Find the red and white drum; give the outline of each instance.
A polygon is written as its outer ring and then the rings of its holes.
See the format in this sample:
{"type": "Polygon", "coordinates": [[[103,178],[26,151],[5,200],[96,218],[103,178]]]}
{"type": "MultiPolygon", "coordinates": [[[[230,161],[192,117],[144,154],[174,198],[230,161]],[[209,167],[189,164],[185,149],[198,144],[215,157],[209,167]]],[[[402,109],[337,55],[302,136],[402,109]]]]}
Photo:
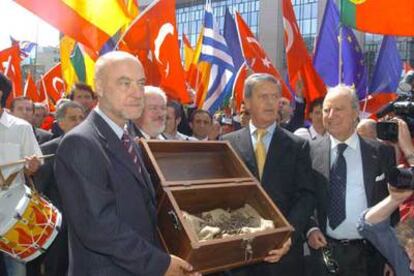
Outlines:
{"type": "Polygon", "coordinates": [[[19,185],[1,193],[0,200],[0,250],[21,261],[26,262],[33,260],[45,251],[50,245],[58,233],[62,219],[61,215],[57,208],[38,194],[33,192],[26,185],[19,185]]]}

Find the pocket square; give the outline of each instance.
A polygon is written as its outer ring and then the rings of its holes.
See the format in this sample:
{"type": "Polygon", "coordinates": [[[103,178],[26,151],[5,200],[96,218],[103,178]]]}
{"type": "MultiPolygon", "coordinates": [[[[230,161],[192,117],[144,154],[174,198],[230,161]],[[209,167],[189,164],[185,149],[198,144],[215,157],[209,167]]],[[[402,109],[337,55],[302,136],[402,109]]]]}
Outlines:
{"type": "Polygon", "coordinates": [[[385,174],[383,173],[380,175],[376,176],[375,180],[376,182],[381,181],[385,179],[385,174]]]}

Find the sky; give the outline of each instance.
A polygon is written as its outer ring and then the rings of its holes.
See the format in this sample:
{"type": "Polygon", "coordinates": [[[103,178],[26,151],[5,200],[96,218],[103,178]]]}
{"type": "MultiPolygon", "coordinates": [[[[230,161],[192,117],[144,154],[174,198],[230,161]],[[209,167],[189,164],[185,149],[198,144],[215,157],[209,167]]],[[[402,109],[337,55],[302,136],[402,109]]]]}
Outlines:
{"type": "Polygon", "coordinates": [[[27,10],[17,4],[11,0],[0,0],[0,50],[1,50],[10,46],[10,34],[14,39],[21,40],[26,40],[36,42],[42,46],[57,46],[59,42],[59,32],[54,28],[27,10]]]}

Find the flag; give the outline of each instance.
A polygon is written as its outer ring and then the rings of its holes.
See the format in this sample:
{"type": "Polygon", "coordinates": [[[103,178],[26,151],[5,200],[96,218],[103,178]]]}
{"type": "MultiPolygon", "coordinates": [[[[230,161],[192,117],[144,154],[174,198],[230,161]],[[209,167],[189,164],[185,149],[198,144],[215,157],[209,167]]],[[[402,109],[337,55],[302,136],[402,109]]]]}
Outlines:
{"type": "Polygon", "coordinates": [[[239,36],[236,24],[228,8],[226,10],[224,25],[224,33],[223,35],[227,44],[233,60],[234,66],[234,72],[236,72],[235,79],[232,90],[233,92],[232,96],[233,102],[233,106],[235,111],[239,111],[241,104],[243,100],[244,82],[248,75],[249,69],[244,59],[239,39],[239,36]]]}
{"type": "Polygon", "coordinates": [[[363,111],[366,112],[373,113],[380,109],[383,106],[396,98],[396,91],[399,84],[402,68],[402,64],[395,38],[392,36],[384,36],[378,56],[372,79],[369,88],[369,96],[364,100],[363,111]]]}
{"type": "Polygon", "coordinates": [[[156,0],[151,3],[138,17],[130,26],[120,39],[119,44],[119,49],[127,51],[138,56],[144,67],[148,84],[161,87],[166,92],[168,97],[179,101],[182,103],[189,103],[190,99],[185,82],[185,73],[181,63],[180,51],[178,40],[178,34],[176,29],[175,4],[175,0],[156,0]]]}
{"type": "Polygon", "coordinates": [[[62,76],[66,84],[67,91],[68,93],[76,82],[83,82],[93,87],[94,85],[94,74],[95,60],[98,55],[94,55],[92,51],[78,42],[67,36],[63,36],[60,40],[60,48],[61,66],[62,76]],[[90,56],[92,52],[93,57],[90,56]]]}
{"type": "Polygon", "coordinates": [[[295,88],[298,81],[303,82],[303,93],[307,103],[309,103],[307,106],[315,100],[322,97],[326,94],[326,90],[325,85],[315,70],[313,66],[304,41],[300,33],[296,18],[291,1],[289,0],[283,0],[283,20],[285,32],[285,42],[287,62],[289,80],[291,87],[295,88]]]}
{"type": "Polygon", "coordinates": [[[47,72],[43,75],[40,81],[40,89],[39,87],[40,94],[44,94],[48,98],[48,102],[50,111],[53,111],[58,100],[64,95],[65,91],[65,87],[66,85],[64,81],[62,76],[61,63],[58,63],[47,72]]]}
{"type": "Polygon", "coordinates": [[[341,0],[342,10],[341,19],[344,24],[361,31],[380,34],[406,36],[414,36],[414,1],[410,0],[400,0],[396,1],[384,0],[341,0]]]}
{"type": "MultiPolygon", "coordinates": [[[[200,32],[198,37],[196,47],[195,45],[192,61],[187,72],[186,76],[186,80],[189,86],[194,90],[196,95],[200,95],[202,92],[199,91],[204,91],[204,84],[200,81],[203,79],[203,75],[207,74],[208,69],[205,64],[199,64],[199,58],[201,54],[202,45],[203,39],[203,27],[200,32]]],[[[195,98],[194,104],[198,105],[199,100],[195,98]]]]}
{"type": "Polygon", "coordinates": [[[130,22],[130,18],[125,8],[125,4],[118,0],[101,0],[97,1],[79,0],[13,0],[18,4],[32,12],[65,34],[95,51],[99,52],[104,45],[125,25],[130,22]]]}
{"type": "Polygon", "coordinates": [[[25,59],[25,58],[29,57],[30,54],[34,47],[37,47],[37,43],[32,42],[28,41],[19,41],[10,36],[10,39],[13,45],[17,44],[19,46],[20,50],[21,59],[25,59]]]}
{"type": "Polygon", "coordinates": [[[281,82],[282,86],[282,95],[290,99],[293,97],[287,88],[284,81],[281,77],[279,73],[273,65],[262,47],[253,34],[248,26],[239,13],[236,12],[235,17],[236,25],[238,30],[240,45],[241,43],[242,52],[247,64],[252,71],[256,73],[268,73],[272,75],[281,82]]]}
{"type": "Polygon", "coordinates": [[[245,61],[243,56],[237,28],[236,24],[228,8],[226,8],[225,18],[224,25],[224,31],[223,35],[226,41],[229,50],[233,59],[235,70],[238,70],[242,65],[245,61]]]}
{"type": "Polygon", "coordinates": [[[213,114],[227,103],[231,95],[234,78],[234,67],[231,55],[224,38],[220,33],[218,27],[215,23],[211,3],[207,1],[205,10],[203,28],[203,38],[201,52],[199,59],[199,63],[205,63],[207,68],[209,69],[207,74],[203,76],[203,81],[206,85],[198,98],[200,99],[198,107],[208,111],[213,114]]]}
{"type": "Polygon", "coordinates": [[[17,44],[10,47],[0,51],[0,68],[3,72],[6,77],[11,81],[13,87],[11,92],[8,97],[6,102],[6,106],[9,107],[12,99],[19,96],[23,95],[23,91],[22,82],[23,82],[20,64],[21,63],[20,50],[19,45],[17,44]]]}
{"type": "Polygon", "coordinates": [[[27,75],[24,91],[23,95],[27,97],[33,101],[34,102],[40,102],[44,101],[44,98],[42,99],[37,90],[37,89],[36,85],[32,77],[30,71],[27,75]]]}
{"type": "Polygon", "coordinates": [[[241,110],[240,109],[242,103],[244,99],[244,85],[245,81],[249,75],[250,72],[249,69],[245,61],[240,67],[236,74],[234,82],[233,89],[234,107],[237,112],[241,110]]]}
{"type": "Polygon", "coordinates": [[[337,7],[333,0],[327,0],[326,8],[318,36],[313,59],[313,65],[327,86],[332,87],[342,83],[350,86],[354,86],[360,99],[365,98],[367,93],[367,71],[364,64],[364,59],[362,51],[352,30],[345,26],[340,27],[339,12],[337,7]],[[341,60],[341,76],[339,76],[339,40],[341,40],[341,47],[342,51],[341,60]]]}
{"type": "Polygon", "coordinates": [[[184,33],[183,36],[183,40],[184,58],[184,69],[187,73],[189,69],[194,55],[194,51],[188,38],[184,33]]]}

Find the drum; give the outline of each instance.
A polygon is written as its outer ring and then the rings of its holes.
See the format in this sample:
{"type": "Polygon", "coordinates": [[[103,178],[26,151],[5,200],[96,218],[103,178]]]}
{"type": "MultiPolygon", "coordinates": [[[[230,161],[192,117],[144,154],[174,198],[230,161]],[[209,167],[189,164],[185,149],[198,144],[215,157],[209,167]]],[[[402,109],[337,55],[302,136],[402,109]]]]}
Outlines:
{"type": "Polygon", "coordinates": [[[61,215],[57,208],[38,194],[31,191],[31,189],[24,185],[20,185],[14,188],[9,189],[1,193],[0,198],[0,250],[21,261],[26,262],[33,260],[45,251],[50,245],[58,233],[62,219],[61,215]]]}

